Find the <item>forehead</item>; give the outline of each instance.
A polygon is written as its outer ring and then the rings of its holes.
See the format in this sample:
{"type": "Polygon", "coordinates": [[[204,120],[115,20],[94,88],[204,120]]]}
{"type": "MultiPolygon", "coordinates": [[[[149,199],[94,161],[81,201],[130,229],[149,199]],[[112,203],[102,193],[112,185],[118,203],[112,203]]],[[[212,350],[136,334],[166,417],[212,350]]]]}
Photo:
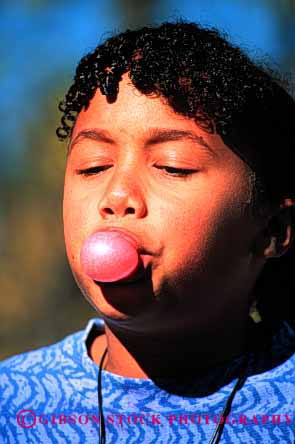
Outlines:
{"type": "Polygon", "coordinates": [[[199,146],[217,156],[228,158],[236,156],[223,142],[219,134],[209,134],[197,125],[194,120],[176,113],[165,101],[163,97],[147,96],[136,89],[125,73],[119,85],[119,92],[115,102],[109,103],[104,94],[103,96],[98,88],[88,107],[80,112],[76,121],[71,139],[71,147],[81,136],[90,139],[96,139],[94,132],[104,135],[100,140],[101,142],[106,134],[105,141],[110,140],[120,143],[148,143],[156,137],[157,143],[178,140],[188,140],[196,142],[199,146]],[[195,136],[195,140],[191,137],[180,137],[181,133],[195,136]]]}
{"type": "Polygon", "coordinates": [[[77,127],[89,127],[93,128],[97,126],[104,127],[114,127],[114,130],[119,129],[124,133],[131,125],[133,129],[138,128],[158,127],[160,122],[162,127],[169,127],[173,126],[179,128],[185,126],[195,127],[195,124],[189,119],[175,113],[172,108],[166,105],[164,97],[152,97],[144,95],[137,90],[125,73],[119,85],[119,92],[116,101],[112,103],[108,103],[106,96],[101,94],[100,89],[97,89],[87,109],[83,109],[79,114],[74,130],[73,137],[77,131],[77,127]]]}
{"type": "MultiPolygon", "coordinates": [[[[160,126],[169,128],[174,127],[178,129],[185,127],[197,130],[197,126],[192,120],[180,115],[176,114],[172,108],[165,103],[165,99],[161,97],[147,96],[136,89],[126,74],[119,83],[119,91],[116,101],[112,103],[108,103],[106,96],[101,94],[100,89],[98,88],[87,109],[83,109],[79,114],[73,132],[73,137],[77,132],[77,128],[86,127],[93,128],[98,126],[103,127],[114,127],[114,130],[120,128],[123,133],[132,125],[133,130],[137,128],[159,127],[160,126]]],[[[200,132],[206,133],[199,129],[200,132]]]]}

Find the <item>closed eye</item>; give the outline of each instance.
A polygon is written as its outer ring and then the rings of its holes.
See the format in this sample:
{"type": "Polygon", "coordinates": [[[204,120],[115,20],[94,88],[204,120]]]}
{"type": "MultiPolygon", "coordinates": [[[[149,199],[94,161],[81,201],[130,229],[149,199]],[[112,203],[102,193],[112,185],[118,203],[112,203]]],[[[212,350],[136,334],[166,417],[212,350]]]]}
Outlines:
{"type": "Polygon", "coordinates": [[[193,174],[197,172],[197,170],[187,169],[173,167],[167,166],[156,166],[157,169],[165,170],[168,175],[179,177],[185,177],[193,174]]]}
{"type": "Polygon", "coordinates": [[[112,166],[110,165],[106,165],[102,166],[96,166],[84,169],[81,169],[77,171],[79,175],[89,176],[98,174],[103,171],[106,170],[112,166]]]}

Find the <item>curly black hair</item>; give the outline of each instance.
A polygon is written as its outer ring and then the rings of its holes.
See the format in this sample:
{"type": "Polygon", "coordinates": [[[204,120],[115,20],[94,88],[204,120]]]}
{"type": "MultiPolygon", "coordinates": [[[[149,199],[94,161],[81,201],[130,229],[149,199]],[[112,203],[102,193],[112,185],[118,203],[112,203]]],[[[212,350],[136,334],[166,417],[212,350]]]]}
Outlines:
{"type": "MultiPolygon", "coordinates": [[[[159,26],[141,28],[137,30],[128,30],[110,38],[82,58],[77,68],[74,80],[59,108],[62,113],[61,124],[56,133],[61,141],[70,136],[77,116],[82,109],[87,108],[98,87],[110,103],[115,102],[119,89],[119,84],[123,74],[127,73],[133,85],[143,94],[162,97],[175,112],[192,119],[207,132],[219,134],[226,145],[238,154],[254,171],[264,195],[273,202],[278,202],[283,198],[295,198],[295,181],[293,177],[295,140],[294,136],[295,104],[281,77],[263,64],[254,63],[240,48],[229,43],[227,37],[215,29],[209,29],[193,23],[179,21],[172,23],[164,23],[159,26]]],[[[269,275],[276,273],[272,263],[266,267],[270,272],[262,274],[258,284],[264,288],[269,275]]],[[[293,279],[287,281],[278,281],[278,292],[282,285],[289,288],[289,297],[294,288],[293,279]]],[[[273,309],[278,315],[277,302],[273,299],[273,309]]],[[[284,317],[291,315],[285,311],[278,316],[284,317]]],[[[287,255],[288,266],[291,273],[290,259],[287,255]]],[[[280,261],[281,266],[286,268],[285,261],[280,261]]],[[[267,300],[264,305],[271,306],[267,300]]]]}
{"type": "Polygon", "coordinates": [[[241,49],[229,43],[224,35],[215,29],[204,28],[194,23],[180,21],[132,31],[128,30],[107,40],[93,51],[82,58],[77,68],[74,80],[59,108],[62,113],[61,125],[57,130],[58,139],[63,140],[70,136],[77,116],[82,109],[87,107],[97,88],[105,95],[110,103],[115,102],[119,89],[119,83],[124,73],[128,74],[134,86],[144,95],[157,95],[163,97],[175,112],[193,119],[205,130],[212,133],[216,131],[227,145],[248,163],[263,181],[273,199],[289,196],[295,196],[295,182],[292,178],[294,155],[294,140],[293,133],[295,117],[295,102],[282,86],[282,79],[271,70],[253,63],[241,49]]]}

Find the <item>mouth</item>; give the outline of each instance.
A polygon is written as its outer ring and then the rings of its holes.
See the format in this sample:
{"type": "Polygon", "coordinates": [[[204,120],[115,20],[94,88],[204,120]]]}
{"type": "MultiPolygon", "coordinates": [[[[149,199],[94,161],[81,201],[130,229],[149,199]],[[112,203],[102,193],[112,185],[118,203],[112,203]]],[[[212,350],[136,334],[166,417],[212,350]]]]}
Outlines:
{"type": "Polygon", "coordinates": [[[150,265],[146,267],[145,267],[143,263],[139,268],[135,275],[131,278],[126,279],[122,279],[118,281],[110,282],[106,282],[94,281],[96,284],[103,288],[110,288],[129,287],[133,287],[146,283],[151,280],[151,267],[150,265]]]}
{"type": "Polygon", "coordinates": [[[135,234],[128,230],[124,228],[124,229],[120,227],[109,227],[105,228],[105,231],[114,231],[119,233],[135,247],[143,260],[145,260],[145,256],[148,255],[152,255],[152,252],[148,250],[144,247],[142,246],[142,242],[135,235],[135,234]]]}

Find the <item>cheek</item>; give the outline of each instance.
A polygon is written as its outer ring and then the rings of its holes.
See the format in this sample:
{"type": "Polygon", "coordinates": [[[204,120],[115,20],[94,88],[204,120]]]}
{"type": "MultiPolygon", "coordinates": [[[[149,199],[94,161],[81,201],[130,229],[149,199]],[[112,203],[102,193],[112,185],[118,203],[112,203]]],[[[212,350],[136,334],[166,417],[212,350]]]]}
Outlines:
{"type": "Polygon", "coordinates": [[[170,219],[166,227],[166,239],[168,233],[168,238],[165,243],[166,251],[165,260],[167,264],[167,268],[171,267],[179,272],[183,269],[185,273],[195,270],[198,265],[202,266],[208,254],[208,251],[214,242],[216,235],[216,226],[213,221],[204,210],[200,211],[196,208],[195,211],[183,211],[181,217],[175,217],[170,219]]]}
{"type": "MultiPolygon", "coordinates": [[[[205,193],[198,193],[195,197],[191,195],[184,202],[181,209],[177,214],[170,209],[168,218],[162,228],[162,234],[166,239],[166,268],[177,270],[178,275],[182,271],[186,273],[195,272],[202,273],[207,270],[225,265],[224,261],[233,261],[248,253],[248,243],[247,238],[250,234],[249,225],[246,221],[245,202],[243,198],[238,202],[231,193],[224,193],[223,187],[223,193],[219,193],[215,190],[209,190],[205,193]]],[[[165,220],[164,213],[161,220],[165,220]]],[[[228,186],[228,190],[232,189],[228,186]]]]}
{"type": "Polygon", "coordinates": [[[72,263],[77,260],[83,242],[88,233],[90,233],[93,222],[98,217],[95,217],[93,205],[91,206],[88,200],[65,179],[63,206],[63,212],[64,234],[67,253],[70,261],[72,263]]]}

